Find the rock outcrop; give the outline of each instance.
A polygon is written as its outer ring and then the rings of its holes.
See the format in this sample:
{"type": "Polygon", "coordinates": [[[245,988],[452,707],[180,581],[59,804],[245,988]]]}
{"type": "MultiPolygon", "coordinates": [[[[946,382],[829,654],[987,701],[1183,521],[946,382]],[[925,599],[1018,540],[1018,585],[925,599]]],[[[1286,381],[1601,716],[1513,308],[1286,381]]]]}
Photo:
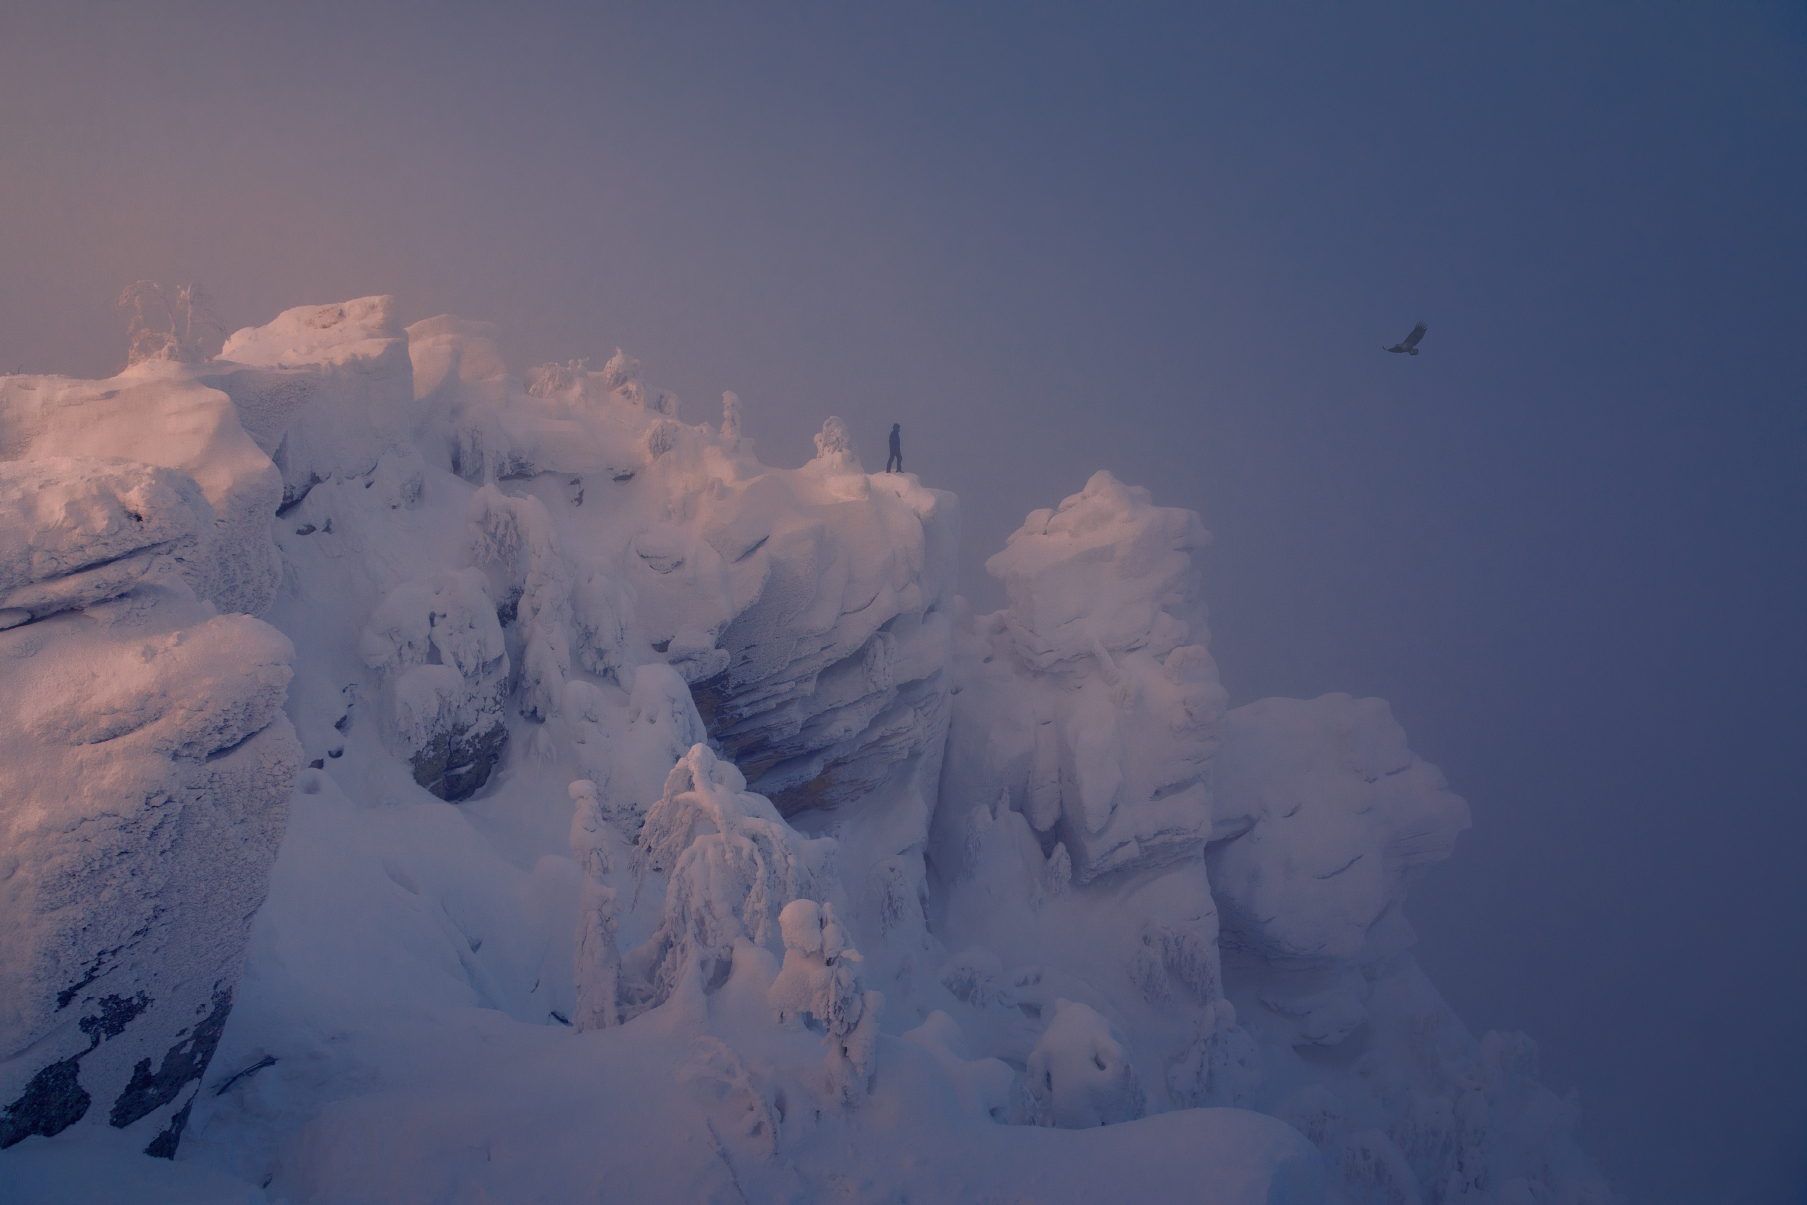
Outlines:
{"type": "Polygon", "coordinates": [[[958,815],[1007,795],[1010,809],[1023,815],[1050,854],[1058,843],[1081,883],[1106,873],[1149,868],[1198,856],[1213,831],[1211,769],[1227,701],[1204,640],[1183,618],[1192,554],[1210,538],[1193,512],[1153,506],[1147,492],[1100,472],[1055,510],[1034,511],[986,568],[1005,583],[1011,606],[974,622],[961,639],[960,689],[945,784],[950,806],[958,815]]]}
{"type": "MultiPolygon", "coordinates": [[[[82,1122],[140,1129],[148,1154],[172,1156],[236,992],[252,916],[264,897],[301,751],[282,709],[294,650],[285,636],[251,616],[223,614],[196,591],[243,602],[265,588],[242,589],[222,572],[238,565],[260,572],[269,561],[266,508],[262,551],[249,536],[255,525],[236,513],[219,522],[213,499],[184,471],[140,462],[64,455],[0,463],[0,861],[0,1148],[82,1122]]],[[[110,392],[46,382],[24,406],[26,420],[55,417],[38,428],[39,443],[74,443],[85,401],[110,392]],[[34,404],[60,398],[56,411],[34,404]]],[[[139,384],[140,425],[192,417],[209,400],[183,380],[163,390],[139,384]]],[[[206,442],[233,447],[229,410],[206,442]]],[[[228,486],[216,492],[219,506],[243,505],[247,492],[228,486]]]]}

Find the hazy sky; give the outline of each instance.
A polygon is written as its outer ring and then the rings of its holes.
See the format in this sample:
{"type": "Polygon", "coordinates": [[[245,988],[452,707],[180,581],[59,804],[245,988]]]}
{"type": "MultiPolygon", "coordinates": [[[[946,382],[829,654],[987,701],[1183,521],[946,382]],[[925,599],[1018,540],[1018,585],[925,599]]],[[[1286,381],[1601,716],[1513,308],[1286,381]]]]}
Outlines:
{"type": "Polygon", "coordinates": [[[1807,1201],[1807,710],[1807,17],[1800,5],[850,6],[8,5],[0,8],[0,369],[104,376],[124,363],[117,290],[136,278],[205,283],[230,326],[263,323],[288,306],[391,291],[408,321],[448,311],[501,323],[513,367],[628,348],[700,421],[734,388],[767,462],[801,463],[824,415],[841,414],[875,468],[891,421],[903,423],[907,466],[964,499],[967,593],[983,608],[1002,600],[980,567],[1027,511],[1072,493],[1100,466],[1207,517],[1215,652],[1234,701],[1337,690],[1381,696],[1474,808],[1475,828],[1413,897],[1423,963],[1470,1026],[1531,1032],[1552,1086],[1580,1088],[1585,1143],[1632,1201],[1807,1201]],[[1418,358],[1381,353],[1421,319],[1431,328],[1418,358]]]}

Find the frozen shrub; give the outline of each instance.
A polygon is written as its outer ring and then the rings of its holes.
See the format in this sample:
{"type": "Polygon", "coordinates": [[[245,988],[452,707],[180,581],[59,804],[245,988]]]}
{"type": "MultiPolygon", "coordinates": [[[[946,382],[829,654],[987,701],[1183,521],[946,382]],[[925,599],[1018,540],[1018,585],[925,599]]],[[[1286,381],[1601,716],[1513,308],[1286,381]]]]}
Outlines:
{"type": "Polygon", "coordinates": [[[1146,1110],[1145,1096],[1120,1033],[1099,1013],[1085,1004],[1057,998],[1053,1018],[1028,1058],[1029,1089],[1040,1100],[1049,1125],[1069,1129],[1090,1128],[1143,1117],[1146,1110]]]}
{"type": "Polygon", "coordinates": [[[782,1024],[810,1023],[826,1032],[828,1086],[843,1104],[853,1105],[868,1093],[884,998],[881,992],[863,990],[856,965],[863,960],[836,919],[832,905],[800,898],[786,905],[779,919],[786,952],[783,965],[767,996],[782,1024]]]}

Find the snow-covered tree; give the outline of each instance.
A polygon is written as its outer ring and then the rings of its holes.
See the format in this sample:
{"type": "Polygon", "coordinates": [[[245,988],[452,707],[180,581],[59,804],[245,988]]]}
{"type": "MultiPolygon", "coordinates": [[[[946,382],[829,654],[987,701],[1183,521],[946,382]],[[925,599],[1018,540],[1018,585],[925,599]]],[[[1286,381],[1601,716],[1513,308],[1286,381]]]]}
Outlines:
{"type": "Polygon", "coordinates": [[[659,929],[633,959],[647,977],[646,1006],[666,1001],[693,965],[706,985],[725,980],[737,941],[773,948],[780,934],[780,912],[794,899],[818,896],[829,881],[828,863],[837,844],[831,839],[807,839],[786,824],[768,799],[745,791],[745,777],[730,763],[718,760],[706,744],[695,744],[672,768],[660,800],[648,811],[631,867],[640,881],[656,870],[670,875],[659,929]]]}
{"type": "Polygon", "coordinates": [[[510,497],[489,483],[475,493],[465,513],[477,562],[494,567],[503,577],[507,596],[516,600],[516,617],[523,642],[520,685],[522,715],[541,721],[554,713],[570,670],[570,576],[543,503],[532,497],[510,497]]]}

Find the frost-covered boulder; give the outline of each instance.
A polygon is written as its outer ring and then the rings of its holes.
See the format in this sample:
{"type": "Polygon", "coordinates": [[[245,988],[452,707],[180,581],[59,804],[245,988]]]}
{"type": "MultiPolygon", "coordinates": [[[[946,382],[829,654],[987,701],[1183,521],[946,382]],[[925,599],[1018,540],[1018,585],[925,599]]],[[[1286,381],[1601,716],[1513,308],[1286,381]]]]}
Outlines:
{"type": "Polygon", "coordinates": [[[172,1155],[233,1002],[252,915],[264,898],[301,752],[282,708],[294,650],[279,632],[252,617],[212,614],[177,582],[171,586],[141,585],[123,597],[0,632],[0,656],[7,666],[0,694],[0,1045],[0,1147],[85,1122],[137,1129],[149,1154],[172,1155]]]}
{"type": "Polygon", "coordinates": [[[1266,699],[1229,712],[1217,772],[1218,811],[1246,832],[1214,846],[1208,860],[1211,883],[1234,939],[1272,956],[1349,959],[1362,955],[1372,926],[1401,903],[1416,869],[1450,856],[1458,833],[1470,825],[1466,802],[1450,792],[1442,772],[1415,756],[1384,701],[1331,693],[1314,700],[1266,699]]]}
{"type": "Polygon", "coordinates": [[[71,457],[55,457],[39,460],[0,462],[0,628],[102,601],[130,590],[160,561],[173,569],[177,560],[195,556],[200,538],[213,528],[213,510],[192,478],[177,471],[139,463],[71,457]]]}
{"type": "Polygon", "coordinates": [[[1035,511],[986,567],[1006,585],[1010,607],[974,620],[959,644],[960,694],[944,780],[954,815],[1003,795],[1048,842],[1064,845],[1080,883],[1107,872],[1171,864],[1197,855],[1212,832],[1211,764],[1220,733],[1226,697],[1207,649],[1179,615],[1187,606],[1191,553],[1209,539],[1196,513],[1153,506],[1148,494],[1101,471],[1056,510],[1035,511]]]}
{"type": "Polygon", "coordinates": [[[196,533],[195,548],[176,557],[174,565],[196,594],[226,611],[261,615],[273,600],[282,569],[270,533],[270,518],[281,499],[281,480],[272,463],[241,426],[231,398],[196,378],[201,366],[150,359],[105,382],[45,376],[0,376],[0,461],[82,458],[120,459],[174,470],[196,481],[212,513],[196,533]]]}

